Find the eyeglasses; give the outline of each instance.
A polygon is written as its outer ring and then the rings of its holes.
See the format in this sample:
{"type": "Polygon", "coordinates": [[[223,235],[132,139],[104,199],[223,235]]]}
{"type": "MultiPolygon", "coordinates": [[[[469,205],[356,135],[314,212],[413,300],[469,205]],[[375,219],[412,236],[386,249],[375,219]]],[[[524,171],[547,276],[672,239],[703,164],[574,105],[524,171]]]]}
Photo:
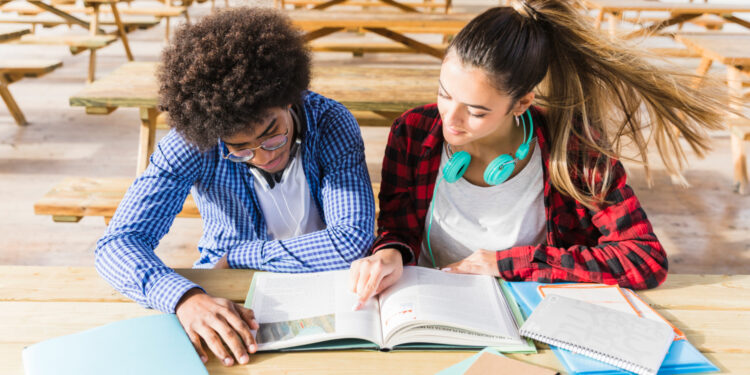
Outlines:
{"type": "Polygon", "coordinates": [[[275,135],[269,138],[256,147],[239,150],[231,152],[227,155],[223,156],[223,158],[233,162],[246,162],[251,160],[254,158],[256,149],[260,148],[267,151],[274,151],[284,146],[288,141],[289,127],[283,134],[275,135]]]}

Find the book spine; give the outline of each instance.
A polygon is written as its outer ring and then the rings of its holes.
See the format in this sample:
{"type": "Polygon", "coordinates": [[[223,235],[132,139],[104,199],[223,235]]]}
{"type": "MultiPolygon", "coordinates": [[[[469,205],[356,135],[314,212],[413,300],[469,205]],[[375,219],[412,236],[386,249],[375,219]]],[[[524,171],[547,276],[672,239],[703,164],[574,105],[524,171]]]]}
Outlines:
{"type": "Polygon", "coordinates": [[[581,354],[637,374],[648,375],[656,375],[658,369],[649,369],[635,363],[610,356],[610,355],[594,350],[558,340],[553,338],[542,335],[538,333],[525,330],[521,330],[520,335],[551,345],[568,350],[574,353],[581,354]]]}

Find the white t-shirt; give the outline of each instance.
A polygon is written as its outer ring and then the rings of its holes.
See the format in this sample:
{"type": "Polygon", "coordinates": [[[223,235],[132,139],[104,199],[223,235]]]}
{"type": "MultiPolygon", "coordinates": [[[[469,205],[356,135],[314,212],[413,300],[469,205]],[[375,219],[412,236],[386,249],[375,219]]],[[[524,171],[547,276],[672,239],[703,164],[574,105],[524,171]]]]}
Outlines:
{"type": "MultiPolygon", "coordinates": [[[[431,203],[433,219],[430,235],[430,242],[437,266],[442,267],[461,260],[480,249],[500,251],[516,246],[537,245],[545,241],[546,233],[546,223],[543,199],[543,171],[539,145],[535,142],[529,163],[516,176],[499,185],[484,187],[474,185],[462,178],[452,184],[442,180],[431,203]]],[[[433,267],[428,249],[426,236],[431,217],[425,219],[424,237],[418,265],[433,267]]],[[[447,151],[443,147],[438,181],[443,178],[442,169],[448,160],[447,151]]]]}
{"type": "Polygon", "coordinates": [[[271,239],[282,240],[325,229],[318,209],[312,199],[302,165],[302,149],[300,148],[293,157],[288,166],[283,172],[281,180],[271,189],[264,177],[256,170],[251,167],[251,171],[254,175],[254,185],[262,213],[267,225],[267,231],[271,239]]]}

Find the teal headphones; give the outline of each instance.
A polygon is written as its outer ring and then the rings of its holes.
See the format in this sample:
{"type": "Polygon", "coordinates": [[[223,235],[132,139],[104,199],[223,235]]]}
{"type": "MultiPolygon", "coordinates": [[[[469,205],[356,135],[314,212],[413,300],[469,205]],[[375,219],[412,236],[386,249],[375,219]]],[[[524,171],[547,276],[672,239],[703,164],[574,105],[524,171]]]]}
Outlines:
{"type": "MultiPolygon", "coordinates": [[[[524,141],[516,151],[514,155],[508,154],[502,154],[489,163],[483,174],[484,181],[490,185],[499,185],[506,181],[512,174],[518,161],[522,160],[528,155],[533,137],[534,128],[533,121],[529,109],[519,117],[524,129],[524,141]],[[527,132],[527,122],[524,118],[524,114],[528,119],[528,126],[529,130],[527,132]]],[[[452,155],[449,160],[443,168],[443,178],[449,183],[454,183],[462,177],[469,165],[471,160],[471,155],[465,151],[460,151],[452,155]]],[[[437,268],[430,244],[430,234],[433,216],[432,213],[436,202],[431,205],[429,215],[430,219],[427,231],[427,244],[433,267],[437,268]]],[[[433,194],[433,200],[436,196],[437,190],[441,180],[437,180],[433,194]]]]}

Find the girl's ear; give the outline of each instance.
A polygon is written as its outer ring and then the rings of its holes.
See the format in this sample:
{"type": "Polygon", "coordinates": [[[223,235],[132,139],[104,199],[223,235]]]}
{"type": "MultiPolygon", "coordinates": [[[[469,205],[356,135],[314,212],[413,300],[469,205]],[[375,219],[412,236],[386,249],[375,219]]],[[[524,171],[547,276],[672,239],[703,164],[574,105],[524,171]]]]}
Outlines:
{"type": "Polygon", "coordinates": [[[513,107],[512,112],[514,116],[519,116],[523,114],[532,104],[535,97],[535,92],[530,92],[518,99],[513,107]]]}

